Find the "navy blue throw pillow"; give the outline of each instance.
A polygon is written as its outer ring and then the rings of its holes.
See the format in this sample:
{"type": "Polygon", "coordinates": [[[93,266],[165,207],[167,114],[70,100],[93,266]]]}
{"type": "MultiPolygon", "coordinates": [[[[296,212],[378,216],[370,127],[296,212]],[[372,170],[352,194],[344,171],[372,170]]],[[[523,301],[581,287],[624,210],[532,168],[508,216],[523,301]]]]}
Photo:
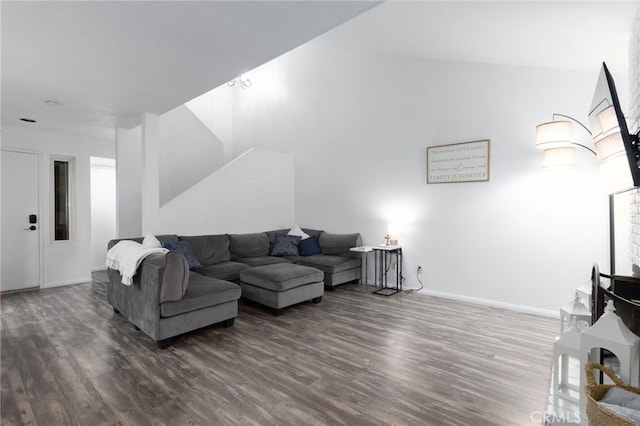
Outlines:
{"type": "Polygon", "coordinates": [[[171,251],[177,251],[183,254],[187,261],[190,270],[195,270],[201,268],[203,265],[199,261],[196,256],[191,247],[186,241],[179,241],[175,242],[166,242],[162,244],[163,247],[171,251]]]}
{"type": "Polygon", "coordinates": [[[321,249],[315,237],[311,235],[311,237],[301,240],[298,246],[299,256],[310,256],[320,254],[322,253],[321,249]]]}
{"type": "Polygon", "coordinates": [[[271,253],[272,256],[298,256],[298,247],[301,237],[297,236],[279,234],[275,236],[273,247],[271,253]]]}

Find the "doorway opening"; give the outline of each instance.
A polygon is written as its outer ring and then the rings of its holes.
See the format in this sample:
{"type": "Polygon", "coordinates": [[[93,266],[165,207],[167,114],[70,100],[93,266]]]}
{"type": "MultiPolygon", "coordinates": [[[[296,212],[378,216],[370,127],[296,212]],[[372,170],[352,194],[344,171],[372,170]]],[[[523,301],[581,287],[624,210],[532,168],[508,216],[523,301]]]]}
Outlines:
{"type": "Polygon", "coordinates": [[[91,265],[92,271],[106,270],[105,264],[107,249],[107,245],[110,240],[116,238],[116,170],[115,159],[99,157],[90,157],[91,219],[91,265]]]}

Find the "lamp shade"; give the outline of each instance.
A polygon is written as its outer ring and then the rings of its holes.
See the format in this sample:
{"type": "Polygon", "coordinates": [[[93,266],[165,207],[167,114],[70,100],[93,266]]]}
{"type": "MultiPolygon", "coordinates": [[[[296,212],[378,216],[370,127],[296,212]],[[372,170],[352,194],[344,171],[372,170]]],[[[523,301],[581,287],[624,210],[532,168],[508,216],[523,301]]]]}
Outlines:
{"type": "Polygon", "coordinates": [[[544,150],[544,154],[543,167],[566,167],[575,165],[575,147],[563,147],[559,148],[552,148],[544,150]]]}
{"type": "Polygon", "coordinates": [[[573,146],[570,140],[571,138],[571,122],[567,121],[555,121],[551,122],[543,123],[536,127],[536,148],[545,150],[552,148],[568,148],[573,146]]]}
{"type": "Polygon", "coordinates": [[[618,127],[618,121],[616,115],[615,109],[613,105],[612,105],[599,112],[596,116],[599,125],[602,133],[605,134],[611,130],[618,127]]]}
{"type": "Polygon", "coordinates": [[[391,245],[398,245],[399,234],[400,228],[400,224],[396,222],[390,222],[387,227],[388,231],[389,243],[391,245]]]}
{"type": "Polygon", "coordinates": [[[598,154],[598,158],[602,161],[606,161],[616,156],[625,152],[625,149],[621,135],[619,131],[599,139],[594,142],[598,154]]]}

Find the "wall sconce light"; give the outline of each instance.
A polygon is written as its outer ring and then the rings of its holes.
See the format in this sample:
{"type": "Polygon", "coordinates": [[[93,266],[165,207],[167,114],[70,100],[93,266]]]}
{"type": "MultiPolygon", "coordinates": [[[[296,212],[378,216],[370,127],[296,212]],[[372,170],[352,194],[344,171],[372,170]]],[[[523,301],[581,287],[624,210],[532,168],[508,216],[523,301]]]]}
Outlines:
{"type": "Polygon", "coordinates": [[[575,147],[579,146],[597,155],[595,151],[584,145],[571,141],[571,132],[572,126],[571,121],[565,120],[556,120],[556,116],[566,118],[577,123],[592,137],[591,131],[583,124],[574,118],[563,114],[554,113],[552,117],[553,121],[540,124],[536,128],[536,148],[540,149],[544,151],[544,166],[570,166],[574,165],[575,159],[575,147]]]}
{"type": "Polygon", "coordinates": [[[240,75],[227,83],[229,87],[233,87],[234,86],[238,83],[242,89],[248,88],[252,86],[252,82],[249,78],[244,76],[245,75],[240,75]]]}

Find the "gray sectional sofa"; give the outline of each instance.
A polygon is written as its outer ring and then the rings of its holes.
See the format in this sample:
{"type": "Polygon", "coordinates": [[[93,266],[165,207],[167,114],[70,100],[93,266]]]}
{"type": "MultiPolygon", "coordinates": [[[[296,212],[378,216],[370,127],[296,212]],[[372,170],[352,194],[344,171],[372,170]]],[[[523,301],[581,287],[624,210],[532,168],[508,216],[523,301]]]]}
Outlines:
{"type": "MultiPolygon", "coordinates": [[[[338,285],[360,279],[361,268],[359,256],[348,249],[362,244],[360,234],[333,234],[318,230],[302,229],[317,240],[322,253],[309,256],[271,256],[272,247],[278,234],[287,234],[289,228],[259,233],[188,236],[162,235],[157,237],[162,243],[187,242],[202,267],[190,271],[185,256],[180,252],[155,253],[144,259],[140,265],[131,286],[122,285],[119,271],[109,269],[108,300],[115,312],[119,313],[154,340],[161,349],[171,345],[173,337],[195,329],[218,323],[231,327],[238,312],[238,300],[241,295],[272,308],[279,314],[284,307],[307,300],[317,303],[322,299],[323,288],[332,289],[338,285]]],[[[113,240],[108,244],[111,249],[119,240],[113,240]]],[[[141,243],[142,238],[130,239],[141,243]]]]}

